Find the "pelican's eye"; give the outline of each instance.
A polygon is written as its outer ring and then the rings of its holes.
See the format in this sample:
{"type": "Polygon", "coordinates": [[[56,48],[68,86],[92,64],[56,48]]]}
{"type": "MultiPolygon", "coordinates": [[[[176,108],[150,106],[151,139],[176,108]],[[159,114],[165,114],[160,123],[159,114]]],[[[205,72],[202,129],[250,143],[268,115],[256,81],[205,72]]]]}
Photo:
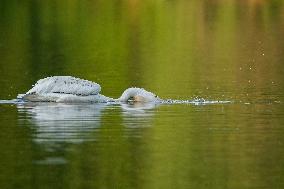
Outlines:
{"type": "Polygon", "coordinates": [[[130,101],[130,102],[135,100],[135,98],[133,96],[131,97],[126,101],[130,101]]]}

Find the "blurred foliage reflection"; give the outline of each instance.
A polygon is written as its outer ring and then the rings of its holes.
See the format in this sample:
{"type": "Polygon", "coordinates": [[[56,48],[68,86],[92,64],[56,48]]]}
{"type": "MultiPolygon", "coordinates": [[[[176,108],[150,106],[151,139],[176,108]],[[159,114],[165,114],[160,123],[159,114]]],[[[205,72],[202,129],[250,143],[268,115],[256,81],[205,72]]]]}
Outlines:
{"type": "Polygon", "coordinates": [[[56,1],[52,0],[43,2],[34,0],[20,2],[15,0],[10,1],[2,0],[0,6],[0,41],[1,73],[0,88],[9,88],[0,94],[0,99],[7,99],[27,90],[37,79],[52,75],[72,75],[96,81],[102,85],[105,94],[117,96],[126,88],[133,85],[145,87],[155,91],[162,96],[169,97],[182,97],[186,98],[197,95],[220,97],[220,92],[228,98],[240,98],[240,94],[259,93],[264,89],[279,95],[283,90],[283,60],[284,44],[281,37],[284,32],[284,6],[282,1],[238,1],[234,0],[226,1],[154,1],[150,0],[142,1],[137,0],[133,1],[82,1],[70,0],[56,1]]]}

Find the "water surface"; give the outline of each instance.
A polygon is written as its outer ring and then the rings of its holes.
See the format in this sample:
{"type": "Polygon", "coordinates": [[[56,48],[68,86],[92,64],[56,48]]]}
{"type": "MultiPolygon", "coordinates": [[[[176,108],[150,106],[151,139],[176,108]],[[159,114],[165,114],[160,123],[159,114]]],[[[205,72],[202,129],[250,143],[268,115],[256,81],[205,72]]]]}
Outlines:
{"type": "Polygon", "coordinates": [[[281,39],[284,32],[284,4],[280,1],[240,1],[236,0],[224,1],[203,0],[199,1],[151,1],[105,1],[101,0],[61,1],[26,1],[2,0],[0,4],[0,100],[16,99],[17,94],[26,92],[38,79],[53,75],[70,75],[98,82],[102,87],[102,94],[117,98],[127,88],[132,86],[143,87],[165,99],[194,100],[206,99],[207,103],[159,104],[72,104],[40,103],[10,103],[1,100],[0,109],[0,188],[150,188],[284,188],[284,164],[283,160],[284,128],[284,77],[284,43],[281,39]],[[230,101],[230,103],[214,103],[218,101],[230,101]]]}

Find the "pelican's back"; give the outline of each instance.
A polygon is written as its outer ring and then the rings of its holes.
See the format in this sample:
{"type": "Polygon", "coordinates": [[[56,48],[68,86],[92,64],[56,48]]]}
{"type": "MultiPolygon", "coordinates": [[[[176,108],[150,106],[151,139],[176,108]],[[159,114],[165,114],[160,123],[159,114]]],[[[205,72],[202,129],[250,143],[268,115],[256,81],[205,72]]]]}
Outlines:
{"type": "Polygon", "coordinates": [[[27,95],[32,94],[39,94],[54,93],[58,93],[69,94],[85,96],[98,94],[101,90],[101,89],[100,85],[94,82],[73,77],[69,76],[52,76],[54,77],[49,77],[42,79],[41,79],[36,83],[32,89],[31,89],[26,93],[27,95]]]}

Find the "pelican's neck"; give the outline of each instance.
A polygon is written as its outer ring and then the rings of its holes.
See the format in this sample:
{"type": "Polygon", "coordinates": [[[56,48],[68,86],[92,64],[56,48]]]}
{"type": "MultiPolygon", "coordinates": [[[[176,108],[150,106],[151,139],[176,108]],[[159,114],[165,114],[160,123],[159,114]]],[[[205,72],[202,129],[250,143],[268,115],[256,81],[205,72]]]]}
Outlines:
{"type": "Polygon", "coordinates": [[[125,90],[122,94],[120,98],[116,99],[116,101],[121,102],[135,101],[136,102],[156,102],[160,100],[156,95],[151,92],[144,90],[146,89],[141,88],[137,88],[133,87],[134,88],[129,88],[125,90]]]}

